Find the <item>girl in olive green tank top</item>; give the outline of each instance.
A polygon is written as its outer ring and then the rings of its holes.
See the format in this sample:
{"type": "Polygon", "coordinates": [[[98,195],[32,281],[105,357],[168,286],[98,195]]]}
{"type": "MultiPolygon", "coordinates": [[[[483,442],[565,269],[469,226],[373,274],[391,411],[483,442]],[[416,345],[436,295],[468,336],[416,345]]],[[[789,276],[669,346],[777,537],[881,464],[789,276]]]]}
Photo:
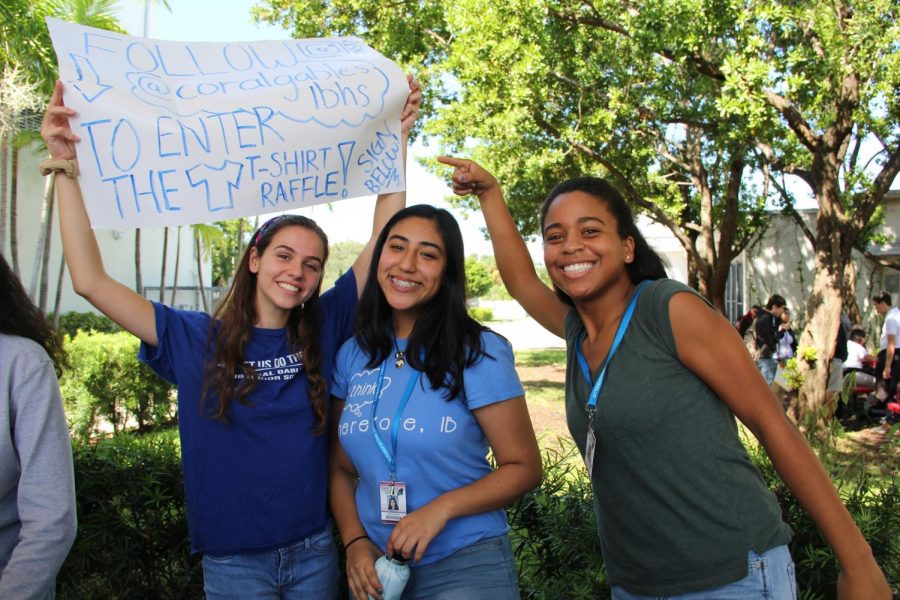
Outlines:
{"type": "MultiPolygon", "coordinates": [[[[732,325],[697,294],[666,278],[663,263],[643,239],[621,194],[606,181],[589,177],[568,180],[554,188],[540,210],[545,263],[554,287],[550,289],[539,280],[526,247],[505,204],[497,179],[477,164],[465,159],[439,158],[453,167],[452,184],[456,195],[477,195],[489,230],[499,271],[510,294],[546,329],[567,340],[567,422],[589,468],[596,502],[601,547],[614,598],[679,595],[711,598],[752,585],[759,554],[783,555],[790,532],[737,437],[735,415],[758,438],[780,475],[826,537],[842,566],[838,587],[843,596],[888,599],[892,593],[870,549],[841,502],[826,472],[770,391],[732,325]],[[624,315],[639,283],[649,279],[628,318],[624,315]],[[588,408],[591,393],[601,380],[595,408],[588,408]],[[630,323],[616,342],[618,327],[630,317],[630,323]],[[586,375],[579,366],[579,352],[586,363],[586,375]]],[[[771,597],[792,597],[793,571],[783,578],[771,597]]]]}

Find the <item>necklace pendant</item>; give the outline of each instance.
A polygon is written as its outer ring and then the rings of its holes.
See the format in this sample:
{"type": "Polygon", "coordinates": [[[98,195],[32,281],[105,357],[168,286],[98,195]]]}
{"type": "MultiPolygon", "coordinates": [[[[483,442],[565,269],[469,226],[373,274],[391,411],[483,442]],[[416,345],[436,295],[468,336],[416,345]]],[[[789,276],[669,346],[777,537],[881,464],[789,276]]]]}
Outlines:
{"type": "Polygon", "coordinates": [[[395,355],[395,367],[399,369],[403,367],[405,363],[404,356],[404,352],[398,351],[395,355]]]}

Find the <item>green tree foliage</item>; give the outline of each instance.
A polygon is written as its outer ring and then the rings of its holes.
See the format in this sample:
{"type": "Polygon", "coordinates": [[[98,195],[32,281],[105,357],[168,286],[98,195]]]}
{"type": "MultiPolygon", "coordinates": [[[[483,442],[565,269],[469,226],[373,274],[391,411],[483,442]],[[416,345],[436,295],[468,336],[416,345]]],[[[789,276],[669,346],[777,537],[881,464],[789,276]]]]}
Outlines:
{"type": "MultiPolygon", "coordinates": [[[[328,32],[361,34],[379,49],[407,64],[423,65],[431,105],[441,107],[425,131],[438,137],[446,150],[468,154],[491,168],[504,186],[513,215],[524,234],[537,233],[537,205],[558,180],[588,173],[613,177],[633,204],[673,231],[686,250],[695,282],[720,308],[724,306],[724,288],[730,261],[751,241],[761,225],[764,194],[744,176],[756,159],[750,135],[737,119],[724,119],[715,109],[719,87],[694,73],[689,65],[658,56],[639,39],[618,37],[595,25],[588,26],[572,20],[590,4],[525,0],[496,4],[434,0],[410,8],[405,3],[383,6],[349,1],[288,3],[273,0],[257,16],[278,21],[303,35],[328,32]],[[429,16],[424,20],[410,20],[409,10],[429,16]],[[402,20],[408,27],[394,26],[402,20]]],[[[703,26],[718,32],[725,27],[713,16],[705,16],[703,26]]],[[[611,14],[622,13],[617,5],[611,14]]]]}
{"type": "Polygon", "coordinates": [[[325,271],[321,288],[323,292],[333,286],[335,281],[344,273],[351,268],[356,259],[363,249],[365,244],[354,241],[343,241],[331,244],[330,243],[328,260],[325,266],[325,271]]]}
{"type": "MultiPolygon", "coordinates": [[[[815,276],[807,305],[802,344],[816,347],[822,357],[832,356],[845,281],[852,281],[850,255],[869,235],[874,213],[900,169],[900,30],[897,0],[818,2],[807,0],[786,3],[773,0],[644,0],[623,4],[616,0],[519,0],[490,4],[467,0],[427,0],[415,3],[381,3],[364,0],[267,0],[256,17],[277,22],[300,35],[331,33],[360,35],[383,52],[417,68],[430,87],[427,132],[438,137],[446,150],[468,153],[492,169],[506,189],[511,208],[523,232],[536,232],[537,202],[557,181],[580,173],[611,177],[633,204],[670,229],[687,252],[691,281],[721,309],[729,263],[760,230],[764,200],[777,198],[790,205],[795,186],[805,187],[820,205],[815,231],[803,228],[816,253],[815,276]]],[[[829,360],[819,360],[801,392],[801,403],[815,411],[824,401],[829,360]]]]}
{"type": "Polygon", "coordinates": [[[25,71],[29,80],[39,85],[41,93],[48,99],[51,94],[54,83],[58,76],[56,59],[45,20],[49,16],[93,27],[123,32],[114,16],[115,0],[4,0],[0,5],[0,64],[17,65],[25,71]]]}
{"type": "Polygon", "coordinates": [[[213,246],[210,253],[212,265],[212,280],[214,285],[227,286],[231,279],[246,246],[247,239],[253,232],[248,230],[247,219],[242,218],[219,222],[215,224],[222,232],[222,237],[213,246]]]}
{"type": "Polygon", "coordinates": [[[476,256],[472,255],[465,259],[465,270],[467,293],[470,298],[479,298],[485,295],[495,283],[492,273],[487,265],[476,256]]]}

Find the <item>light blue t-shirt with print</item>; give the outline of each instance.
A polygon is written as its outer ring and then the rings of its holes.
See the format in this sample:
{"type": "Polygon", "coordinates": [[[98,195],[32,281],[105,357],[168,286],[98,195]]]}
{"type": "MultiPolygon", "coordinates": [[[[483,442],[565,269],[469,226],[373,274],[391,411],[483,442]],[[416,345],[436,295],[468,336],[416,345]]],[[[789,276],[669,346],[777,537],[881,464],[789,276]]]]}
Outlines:
{"type": "MultiPolygon", "coordinates": [[[[473,413],[478,408],[522,396],[524,392],[514,366],[514,356],[509,342],[492,332],[484,332],[482,338],[486,354],[464,372],[464,398],[445,399],[445,389],[431,390],[427,376],[421,375],[399,420],[396,454],[396,480],[407,484],[407,512],[411,513],[440,495],[478,480],[492,471],[487,459],[488,442],[473,413]]],[[[416,373],[408,363],[397,369],[392,356],[388,359],[380,398],[373,416],[373,403],[379,367],[366,368],[367,357],[352,338],[338,351],[332,395],[345,401],[338,425],[338,436],[344,450],[359,473],[360,483],[355,494],[358,512],[367,534],[383,550],[394,524],[381,522],[379,484],[390,479],[389,464],[373,436],[378,433],[387,448],[391,448],[391,426],[410,378],[416,373]]],[[[499,510],[452,519],[430,544],[419,565],[432,563],[480,540],[503,535],[508,529],[505,511],[499,510]]],[[[398,340],[398,349],[405,350],[406,340],[398,340]]]]}

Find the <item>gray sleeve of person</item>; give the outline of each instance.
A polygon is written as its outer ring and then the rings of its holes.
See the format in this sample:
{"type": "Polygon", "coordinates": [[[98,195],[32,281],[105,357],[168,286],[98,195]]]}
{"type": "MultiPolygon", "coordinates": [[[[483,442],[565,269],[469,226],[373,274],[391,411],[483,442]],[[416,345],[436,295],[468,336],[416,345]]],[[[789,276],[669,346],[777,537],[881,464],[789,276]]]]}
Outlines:
{"type": "Polygon", "coordinates": [[[52,362],[40,346],[26,339],[0,334],[0,599],[27,600],[48,598],[56,576],[73,542],[76,530],[75,493],[71,448],[58,383],[52,362]]]}

